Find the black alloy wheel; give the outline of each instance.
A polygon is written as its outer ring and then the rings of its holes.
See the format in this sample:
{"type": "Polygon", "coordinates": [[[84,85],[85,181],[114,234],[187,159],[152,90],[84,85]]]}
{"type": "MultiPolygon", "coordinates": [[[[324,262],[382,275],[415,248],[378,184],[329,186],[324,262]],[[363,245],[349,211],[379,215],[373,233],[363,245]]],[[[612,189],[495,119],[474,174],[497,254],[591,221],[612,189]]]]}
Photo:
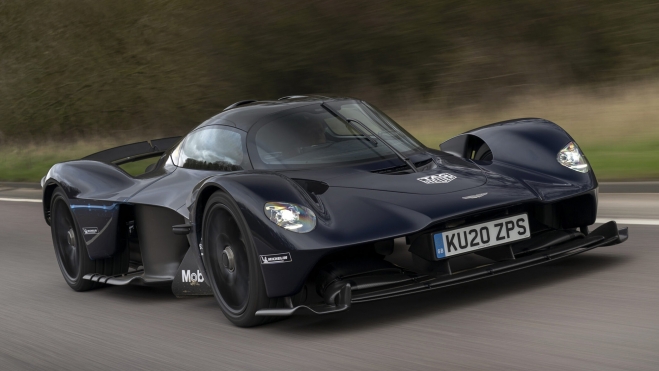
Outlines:
{"type": "Polygon", "coordinates": [[[208,200],[205,207],[202,227],[203,259],[210,285],[223,312],[228,319],[235,324],[242,327],[248,327],[271,322],[273,318],[255,316],[255,312],[260,309],[269,308],[275,305],[277,300],[268,298],[266,292],[257,254],[247,225],[235,202],[225,192],[217,191],[208,200]]]}
{"type": "Polygon", "coordinates": [[[66,282],[74,291],[86,291],[103,285],[87,280],[82,279],[86,274],[97,273],[107,276],[128,272],[129,256],[129,250],[126,248],[110,258],[104,259],[90,260],[87,248],[79,227],[71,211],[67,196],[61,188],[56,188],[53,193],[50,204],[50,221],[53,243],[59,267],[66,282]]]}
{"type": "Polygon", "coordinates": [[[55,239],[55,247],[57,251],[57,255],[61,264],[62,272],[68,281],[75,281],[79,275],[80,271],[79,262],[79,252],[80,248],[78,244],[79,239],[77,235],[74,221],[67,204],[62,198],[58,198],[54,203],[51,212],[53,216],[53,231],[55,239]]]}

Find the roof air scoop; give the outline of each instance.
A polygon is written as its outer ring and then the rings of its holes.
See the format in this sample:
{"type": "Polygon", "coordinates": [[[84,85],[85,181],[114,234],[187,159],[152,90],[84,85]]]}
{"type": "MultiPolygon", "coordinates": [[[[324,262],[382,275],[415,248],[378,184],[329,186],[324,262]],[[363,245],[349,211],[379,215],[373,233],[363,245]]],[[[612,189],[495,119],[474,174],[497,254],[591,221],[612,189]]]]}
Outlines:
{"type": "Polygon", "coordinates": [[[301,95],[292,95],[290,96],[285,96],[278,99],[279,100],[299,99],[303,98],[307,98],[309,96],[301,95]]]}
{"type": "Polygon", "coordinates": [[[230,105],[223,110],[224,111],[243,105],[251,103],[257,102],[257,100],[241,100],[243,101],[239,101],[230,105]]]}

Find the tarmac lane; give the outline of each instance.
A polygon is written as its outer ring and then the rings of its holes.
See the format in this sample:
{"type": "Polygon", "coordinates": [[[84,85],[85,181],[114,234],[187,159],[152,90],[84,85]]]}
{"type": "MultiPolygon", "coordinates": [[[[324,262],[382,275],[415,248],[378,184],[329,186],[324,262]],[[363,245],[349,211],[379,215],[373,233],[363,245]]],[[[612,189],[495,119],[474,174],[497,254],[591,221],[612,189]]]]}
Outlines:
{"type": "Polygon", "coordinates": [[[495,277],[422,294],[354,305],[348,312],[329,316],[302,316],[251,329],[236,328],[225,319],[213,297],[175,299],[170,290],[144,287],[108,287],[84,293],[73,292],[64,282],[56,262],[49,228],[44,222],[40,203],[0,201],[0,369],[85,370],[304,370],[476,370],[659,370],[659,207],[659,194],[641,197],[601,194],[600,218],[653,221],[657,224],[630,224],[630,239],[622,245],[603,247],[570,258],[495,277]]]}

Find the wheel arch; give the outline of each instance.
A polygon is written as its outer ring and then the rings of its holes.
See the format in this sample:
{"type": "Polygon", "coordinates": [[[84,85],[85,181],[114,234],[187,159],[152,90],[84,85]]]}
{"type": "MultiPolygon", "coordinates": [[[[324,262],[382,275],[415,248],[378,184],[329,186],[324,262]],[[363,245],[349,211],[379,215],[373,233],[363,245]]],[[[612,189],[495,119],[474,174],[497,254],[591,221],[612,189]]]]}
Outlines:
{"type": "Polygon", "coordinates": [[[216,184],[212,183],[204,187],[200,190],[195,202],[194,213],[194,226],[196,239],[195,241],[197,245],[202,242],[201,241],[203,223],[203,219],[205,207],[208,200],[216,191],[220,191],[227,192],[223,188],[216,184]]]}
{"type": "Polygon", "coordinates": [[[42,197],[42,204],[43,208],[44,218],[48,226],[52,225],[51,224],[51,203],[53,194],[56,188],[61,187],[58,182],[52,180],[44,185],[42,197]]]}
{"type": "MultiPolygon", "coordinates": [[[[193,243],[200,268],[206,275],[206,268],[201,258],[201,251],[199,247],[202,238],[203,216],[207,203],[212,194],[218,191],[223,191],[235,201],[250,231],[258,255],[265,255],[290,252],[296,254],[296,258],[289,264],[261,264],[260,268],[264,278],[268,294],[270,298],[294,295],[300,290],[308,274],[316,263],[327,251],[321,250],[299,251],[298,247],[308,245],[312,237],[304,234],[285,233],[267,218],[263,209],[265,202],[278,201],[296,203],[317,210],[318,206],[314,204],[309,195],[295,181],[280,174],[260,171],[253,171],[210,177],[199,183],[195,188],[189,202],[190,216],[193,227],[190,234],[190,242],[193,243]]],[[[322,217],[323,210],[316,213],[317,217],[322,217]]]]}
{"type": "Polygon", "coordinates": [[[558,163],[557,158],[559,151],[571,142],[577,143],[563,128],[553,122],[539,118],[522,118],[495,123],[465,132],[442,143],[440,147],[443,151],[459,157],[477,161],[484,160],[506,164],[566,181],[570,183],[586,183],[598,186],[591,167],[587,173],[581,173],[567,168],[558,163]],[[491,158],[487,159],[480,158],[487,150],[491,150],[491,158]]]}

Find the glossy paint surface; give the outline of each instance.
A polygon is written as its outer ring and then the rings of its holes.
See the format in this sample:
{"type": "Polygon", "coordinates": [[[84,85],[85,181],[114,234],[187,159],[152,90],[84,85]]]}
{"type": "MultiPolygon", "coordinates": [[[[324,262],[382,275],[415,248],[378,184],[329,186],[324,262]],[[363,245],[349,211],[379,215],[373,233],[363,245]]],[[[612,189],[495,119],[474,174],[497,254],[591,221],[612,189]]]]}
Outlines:
{"type": "MultiPolygon", "coordinates": [[[[297,292],[316,263],[326,254],[355,245],[414,234],[438,223],[482,211],[533,202],[546,203],[585,194],[596,196],[597,181],[592,171],[584,174],[565,168],[556,162],[556,153],[573,139],[554,123],[537,119],[525,119],[495,124],[468,132],[486,142],[494,154],[494,161],[474,161],[431,149],[414,155],[433,159],[436,167],[421,172],[393,175],[373,172],[381,168],[405,165],[397,157],[376,163],[280,172],[248,170],[223,172],[178,168],[164,160],[151,172],[136,178],[130,176],[114,165],[95,161],[74,161],[55,165],[46,177],[46,188],[57,184],[67,192],[80,226],[92,221],[102,228],[107,224],[106,231],[87,247],[92,258],[106,257],[116,251],[116,227],[112,224],[116,217],[112,209],[118,205],[151,205],[174,211],[194,225],[188,239],[192,249],[199,253],[200,234],[199,226],[205,200],[216,190],[227,192],[238,204],[251,230],[253,240],[259,255],[289,252],[293,260],[289,263],[261,265],[269,297],[289,296],[297,292]],[[285,202],[298,204],[314,211],[317,219],[316,229],[308,233],[300,234],[279,227],[267,218],[263,209],[266,202],[285,202]],[[319,182],[325,185],[323,193],[311,193],[300,185],[300,180],[319,182]],[[452,180],[444,183],[425,183],[418,178],[449,174],[452,180]],[[478,194],[485,194],[477,198],[470,197],[478,194]]],[[[259,120],[278,116],[288,109],[322,102],[303,99],[291,102],[260,102],[229,110],[212,118],[200,126],[227,125],[248,131],[259,120]]],[[[180,256],[180,241],[167,245],[168,238],[162,238],[160,249],[175,249],[180,256]]],[[[200,271],[205,274],[204,267],[200,262],[200,271]]],[[[166,227],[161,233],[170,233],[166,227]]]]}

